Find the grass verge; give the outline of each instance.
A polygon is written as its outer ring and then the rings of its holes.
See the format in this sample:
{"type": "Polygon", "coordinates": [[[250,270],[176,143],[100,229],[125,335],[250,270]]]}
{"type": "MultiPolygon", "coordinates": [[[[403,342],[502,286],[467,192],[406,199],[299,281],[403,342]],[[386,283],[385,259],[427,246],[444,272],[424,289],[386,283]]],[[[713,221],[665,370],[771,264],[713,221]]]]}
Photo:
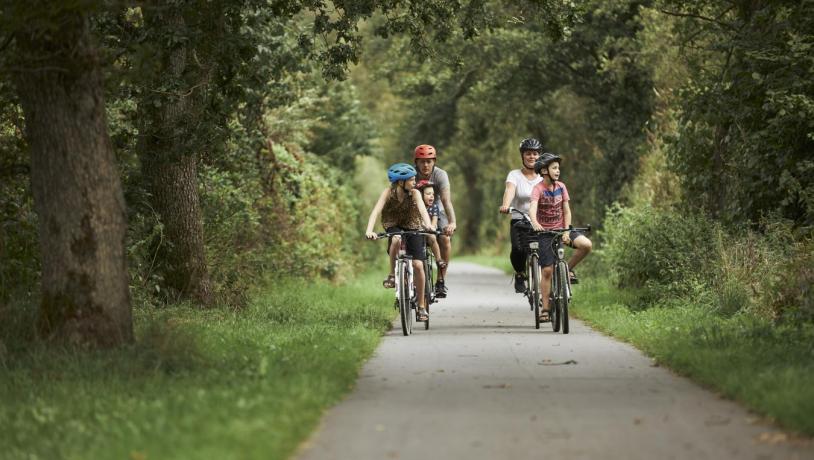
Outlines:
{"type": "Polygon", "coordinates": [[[814,329],[811,325],[795,327],[779,326],[745,315],[726,317],[710,312],[708,308],[679,301],[639,311],[631,310],[628,305],[635,305],[635,300],[631,294],[614,288],[605,278],[584,278],[575,293],[572,312],[599,330],[630,343],[653,357],[659,362],[721,393],[774,420],[786,428],[814,436],[814,329]]]}
{"type": "Polygon", "coordinates": [[[391,319],[392,292],[380,289],[380,275],[376,272],[339,288],[327,283],[279,282],[255,297],[250,307],[238,312],[219,310],[204,311],[183,307],[136,310],[137,344],[124,349],[91,353],[40,348],[0,355],[0,442],[3,459],[78,459],[95,458],[148,459],[155,458],[286,459],[313,429],[325,408],[337,402],[354,384],[361,364],[370,356],[391,319]]]}

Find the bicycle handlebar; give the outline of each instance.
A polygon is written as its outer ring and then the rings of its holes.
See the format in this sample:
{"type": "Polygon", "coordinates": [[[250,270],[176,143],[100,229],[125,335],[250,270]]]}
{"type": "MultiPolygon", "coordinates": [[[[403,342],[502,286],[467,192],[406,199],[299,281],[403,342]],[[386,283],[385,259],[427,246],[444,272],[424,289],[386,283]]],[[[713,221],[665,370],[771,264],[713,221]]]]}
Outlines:
{"type": "MultiPolygon", "coordinates": [[[[567,228],[553,229],[545,229],[541,231],[536,230],[532,229],[532,232],[539,233],[543,233],[560,234],[564,233],[568,231],[577,231],[586,233],[591,232],[592,228],[590,224],[586,227],[575,227],[572,225],[567,228]]],[[[509,207],[507,211],[509,215],[513,212],[517,212],[523,216],[523,218],[531,224],[531,220],[528,214],[522,211],[512,207],[509,207]]]]}
{"type": "Polygon", "coordinates": [[[377,238],[381,238],[394,236],[401,235],[434,235],[439,236],[444,234],[443,231],[437,230],[399,230],[401,231],[389,232],[385,232],[377,233],[377,238]]]}

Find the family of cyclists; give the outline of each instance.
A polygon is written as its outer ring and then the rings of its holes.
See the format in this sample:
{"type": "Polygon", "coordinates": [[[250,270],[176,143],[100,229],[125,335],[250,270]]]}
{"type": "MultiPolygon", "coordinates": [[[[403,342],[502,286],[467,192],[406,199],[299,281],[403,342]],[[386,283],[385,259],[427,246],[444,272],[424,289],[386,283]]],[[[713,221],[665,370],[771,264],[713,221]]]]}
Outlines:
{"type": "MultiPolygon", "coordinates": [[[[440,236],[404,235],[407,254],[412,256],[418,305],[417,314],[420,322],[429,318],[423,289],[435,289],[436,298],[445,298],[447,291],[445,277],[451,254],[451,237],[456,229],[456,218],[452,202],[449,179],[446,171],[436,166],[437,153],[433,145],[421,144],[414,149],[414,164],[396,163],[388,168],[389,186],[383,190],[370,215],[365,233],[368,239],[378,239],[373,229],[379,217],[386,232],[414,230],[442,230],[440,236]],[[436,256],[439,276],[435,286],[424,286],[423,262],[427,244],[436,256]]],[[[522,139],[519,147],[521,168],[510,171],[506,178],[504,195],[499,211],[505,213],[512,212],[510,229],[511,243],[510,261],[515,271],[514,284],[516,292],[522,293],[526,291],[525,263],[527,250],[523,233],[571,227],[571,213],[568,190],[563,182],[559,181],[562,157],[544,151],[541,142],[533,138],[522,139]]],[[[540,290],[542,297],[541,323],[550,321],[549,292],[555,256],[551,250],[551,236],[542,235],[540,239],[541,255],[539,261],[542,271],[540,290]]],[[[573,269],[592,249],[592,243],[584,234],[574,231],[564,233],[561,241],[575,249],[568,263],[572,285],[578,281],[573,269]]],[[[395,287],[394,271],[395,261],[401,242],[399,236],[394,236],[389,243],[390,271],[382,284],[386,289],[395,287]]]]}

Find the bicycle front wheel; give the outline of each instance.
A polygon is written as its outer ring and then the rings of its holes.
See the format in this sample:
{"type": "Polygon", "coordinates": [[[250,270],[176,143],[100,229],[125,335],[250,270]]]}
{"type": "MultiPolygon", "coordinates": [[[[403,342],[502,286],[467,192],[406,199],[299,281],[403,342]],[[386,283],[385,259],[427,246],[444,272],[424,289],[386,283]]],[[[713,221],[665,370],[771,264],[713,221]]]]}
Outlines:
{"type": "Polygon", "coordinates": [[[412,333],[411,290],[409,273],[406,264],[411,262],[410,261],[400,260],[396,263],[398,264],[399,288],[399,304],[400,318],[403,334],[403,335],[408,336],[412,333]]]}
{"type": "Polygon", "coordinates": [[[433,292],[433,270],[432,265],[434,262],[432,256],[428,256],[424,265],[425,273],[424,296],[425,296],[426,308],[428,314],[426,322],[424,321],[425,330],[428,330],[430,322],[429,317],[430,306],[435,300],[433,292]]]}
{"type": "Polygon", "coordinates": [[[559,312],[562,324],[562,334],[569,334],[569,321],[568,314],[569,302],[568,287],[569,281],[567,264],[561,261],[558,265],[558,271],[559,283],[557,295],[559,298],[559,312]]]}
{"type": "Polygon", "coordinates": [[[541,273],[537,254],[532,254],[529,259],[529,270],[531,273],[529,292],[530,297],[532,304],[532,308],[536,329],[540,329],[540,320],[539,318],[541,305],[540,290],[540,283],[541,273]]]}

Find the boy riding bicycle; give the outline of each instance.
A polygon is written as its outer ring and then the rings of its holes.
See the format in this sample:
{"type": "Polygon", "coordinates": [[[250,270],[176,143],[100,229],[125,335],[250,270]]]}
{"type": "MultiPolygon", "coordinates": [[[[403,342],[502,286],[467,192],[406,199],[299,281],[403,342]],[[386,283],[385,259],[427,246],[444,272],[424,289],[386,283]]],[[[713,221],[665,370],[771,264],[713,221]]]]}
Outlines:
{"type": "MultiPolygon", "coordinates": [[[[543,153],[535,163],[535,171],[543,177],[543,181],[536,185],[532,191],[529,212],[534,230],[541,231],[549,229],[566,228],[571,227],[571,212],[569,202],[570,198],[565,184],[559,181],[561,157],[550,153],[543,153]]],[[[540,289],[543,307],[540,313],[540,321],[550,321],[550,313],[549,294],[555,256],[552,250],[552,236],[543,235],[540,244],[541,252],[539,262],[542,269],[542,276],[540,282],[540,289]]],[[[592,249],[592,242],[585,236],[576,230],[562,234],[562,242],[572,247],[576,250],[567,264],[573,269],[592,249]]],[[[570,276],[572,285],[578,282],[572,269],[570,276]]]]}
{"type": "MultiPolygon", "coordinates": [[[[391,166],[388,170],[388,178],[391,185],[383,190],[376,204],[371,212],[365,234],[367,239],[375,240],[379,237],[372,231],[380,214],[383,227],[387,233],[410,230],[420,230],[422,225],[429,230],[432,225],[420,193],[415,188],[417,172],[413,166],[405,163],[398,163],[391,166]]],[[[425,241],[423,235],[404,235],[407,253],[413,258],[412,262],[415,275],[415,284],[418,303],[418,312],[419,321],[425,321],[428,317],[426,301],[424,294],[424,276],[423,261],[425,257],[425,241]]],[[[395,262],[401,243],[401,236],[393,236],[389,244],[390,270],[389,274],[382,284],[386,288],[395,288],[395,262]]]]}

